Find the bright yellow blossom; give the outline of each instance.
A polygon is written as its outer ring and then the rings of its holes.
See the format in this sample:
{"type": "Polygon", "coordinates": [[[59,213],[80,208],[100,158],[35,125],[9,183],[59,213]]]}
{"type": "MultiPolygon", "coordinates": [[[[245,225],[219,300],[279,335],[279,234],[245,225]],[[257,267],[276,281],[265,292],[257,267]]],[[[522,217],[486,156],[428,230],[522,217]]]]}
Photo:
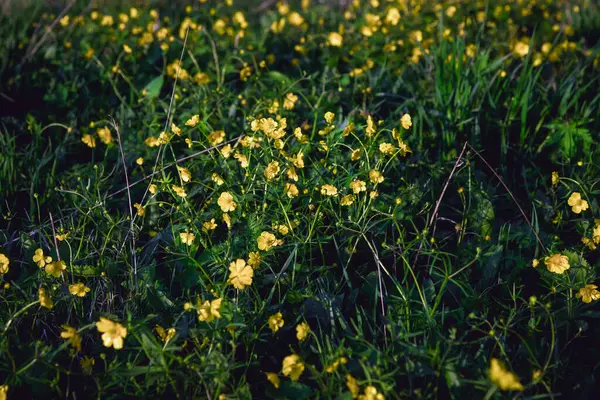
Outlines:
{"type": "Polygon", "coordinates": [[[124,344],[124,339],[127,335],[127,330],[124,326],[117,322],[108,319],[100,316],[100,320],[96,324],[97,329],[102,335],[102,339],[104,346],[108,348],[112,347],[116,350],[122,349],[124,344]]]}
{"type": "Polygon", "coordinates": [[[253,277],[254,271],[251,266],[247,265],[244,259],[238,259],[235,261],[230,263],[229,272],[230,270],[230,276],[228,282],[237,289],[243,289],[247,286],[251,285],[253,277]]]}
{"type": "Polygon", "coordinates": [[[492,357],[490,364],[489,375],[490,379],[500,390],[507,391],[509,390],[522,391],[524,388],[515,374],[505,369],[498,359],[492,357]]]}

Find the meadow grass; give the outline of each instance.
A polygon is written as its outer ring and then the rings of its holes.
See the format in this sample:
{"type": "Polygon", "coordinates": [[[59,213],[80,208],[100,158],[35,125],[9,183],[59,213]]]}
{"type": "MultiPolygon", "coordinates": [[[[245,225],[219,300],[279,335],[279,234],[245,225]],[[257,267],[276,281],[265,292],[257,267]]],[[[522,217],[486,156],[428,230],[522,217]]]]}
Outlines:
{"type": "Polygon", "coordinates": [[[262,398],[303,399],[594,398],[600,353],[595,337],[600,331],[596,278],[600,267],[599,148],[600,12],[592,1],[467,1],[372,0],[333,4],[307,1],[275,2],[202,1],[95,5],[80,1],[7,7],[0,19],[0,343],[0,398],[115,398],[138,397],[231,399],[262,398]]]}

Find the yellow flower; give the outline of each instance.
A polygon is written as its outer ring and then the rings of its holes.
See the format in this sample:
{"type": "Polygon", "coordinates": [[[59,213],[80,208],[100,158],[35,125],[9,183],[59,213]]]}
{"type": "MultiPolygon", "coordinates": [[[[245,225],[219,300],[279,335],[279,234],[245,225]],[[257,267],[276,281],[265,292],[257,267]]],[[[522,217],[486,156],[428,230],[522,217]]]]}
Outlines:
{"type": "Polygon", "coordinates": [[[235,155],[234,153],[234,158],[237,159],[240,164],[240,165],[242,168],[246,168],[250,165],[249,164],[247,157],[242,154],[238,153],[236,153],[235,155]]]}
{"type": "Polygon", "coordinates": [[[277,374],[272,372],[268,372],[264,374],[266,375],[268,381],[277,389],[279,389],[280,385],[280,380],[277,374]]]}
{"type": "Polygon", "coordinates": [[[141,157],[140,157],[136,159],[136,164],[141,165],[139,166],[143,165],[144,161],[145,160],[141,157]]]}
{"type": "Polygon", "coordinates": [[[81,141],[89,147],[91,148],[95,148],[96,146],[96,142],[94,137],[89,134],[84,134],[82,137],[81,141]]]}
{"type": "Polygon", "coordinates": [[[179,235],[182,242],[182,243],[187,245],[190,246],[192,245],[195,238],[195,234],[190,232],[180,232],[179,235]]]}
{"type": "Polygon", "coordinates": [[[231,223],[232,225],[231,218],[228,213],[223,213],[222,218],[225,223],[229,229],[230,227],[231,229],[231,223]]]}
{"type": "Polygon", "coordinates": [[[382,173],[377,170],[371,170],[369,173],[369,178],[371,182],[371,183],[375,184],[382,183],[384,180],[382,173]]]}
{"type": "Polygon", "coordinates": [[[220,148],[220,152],[225,159],[229,158],[233,150],[232,146],[229,144],[226,145],[220,148]]]}
{"type": "Polygon", "coordinates": [[[586,200],[581,199],[581,194],[578,192],[573,192],[569,198],[568,201],[568,205],[572,207],[572,211],[576,214],[580,214],[583,211],[588,210],[589,206],[586,200]]]}
{"type": "Polygon", "coordinates": [[[101,333],[103,333],[102,336],[103,345],[108,348],[112,347],[117,350],[122,349],[124,344],[124,339],[127,335],[127,328],[123,327],[120,323],[113,321],[103,317],[100,317],[100,320],[96,324],[97,330],[101,333]]]}
{"type": "Polygon", "coordinates": [[[537,268],[537,267],[539,264],[539,260],[537,259],[533,259],[532,262],[532,266],[533,268],[537,268]]]}
{"type": "Polygon", "coordinates": [[[513,50],[514,53],[521,57],[525,57],[529,52],[529,46],[528,44],[521,41],[519,41],[515,43],[513,50]]]}
{"type": "Polygon", "coordinates": [[[302,322],[296,326],[296,336],[299,341],[305,341],[308,336],[311,330],[310,331],[310,327],[307,322],[302,322]]]}
{"type": "Polygon", "coordinates": [[[247,286],[251,285],[254,271],[250,266],[246,265],[246,261],[242,259],[238,259],[234,262],[231,262],[229,269],[230,273],[229,282],[231,285],[238,289],[243,289],[247,286]]]}
{"type": "MultiPolygon", "coordinates": [[[[7,395],[9,386],[7,385],[0,385],[0,400],[7,400],[7,395]]],[[[278,389],[278,384],[277,387],[278,389]]]]}
{"type": "Polygon", "coordinates": [[[203,222],[203,230],[204,232],[208,232],[212,230],[216,229],[217,226],[215,222],[215,218],[211,218],[211,219],[212,220],[203,222]]]}
{"type": "Polygon", "coordinates": [[[81,282],[77,282],[77,283],[69,285],[69,292],[73,295],[80,297],[85,297],[85,295],[91,291],[91,289],[81,282]]]}
{"type": "Polygon", "coordinates": [[[296,26],[296,27],[301,25],[304,23],[304,19],[298,12],[294,11],[290,13],[288,17],[288,20],[292,26],[296,26]]]}
{"type": "Polygon", "coordinates": [[[176,124],[172,123],[171,124],[171,130],[175,135],[180,136],[182,132],[181,130],[176,124]]]}
{"type": "MultiPolygon", "coordinates": [[[[37,263],[38,267],[43,268],[47,263],[51,263],[53,259],[49,256],[45,256],[42,249],[38,248],[35,252],[33,257],[33,261],[37,263]]],[[[1,259],[2,255],[0,255],[1,259]]],[[[0,271],[1,273],[1,269],[0,267],[0,271]]]]}
{"type": "Polygon", "coordinates": [[[54,304],[51,298],[47,295],[45,288],[40,288],[38,291],[40,305],[48,309],[52,309],[54,304]]]}
{"type": "Polygon", "coordinates": [[[349,374],[347,374],[346,377],[346,385],[350,391],[352,395],[352,398],[357,398],[360,392],[360,388],[356,379],[349,374]]]}
{"type": "Polygon", "coordinates": [[[165,328],[157,324],[154,328],[158,334],[158,338],[159,336],[163,343],[167,343],[171,341],[175,336],[177,334],[177,330],[174,329],[176,328],[170,328],[165,331],[165,328]]]}
{"type": "Polygon", "coordinates": [[[65,330],[61,333],[61,337],[66,340],[70,341],[72,347],[75,348],[78,352],[81,351],[81,337],[80,335],[75,328],[71,327],[68,325],[64,325],[61,327],[65,330]]]}
{"type": "Polygon", "coordinates": [[[262,258],[259,252],[250,252],[248,258],[248,265],[249,265],[254,269],[258,268],[262,262],[262,258]]]}
{"type": "Polygon", "coordinates": [[[45,272],[49,275],[54,276],[52,277],[58,278],[62,275],[62,271],[66,269],[66,265],[64,261],[60,260],[62,261],[57,261],[46,264],[45,268],[45,272]]]}
{"type": "Polygon", "coordinates": [[[157,147],[161,145],[161,141],[157,137],[153,136],[149,136],[151,137],[146,138],[144,142],[146,145],[147,146],[152,148],[153,147],[157,147]]]}
{"type": "Polygon", "coordinates": [[[334,47],[340,47],[342,46],[343,38],[339,33],[335,32],[331,32],[328,36],[328,45],[334,47]]]}
{"type": "Polygon", "coordinates": [[[568,261],[568,257],[563,255],[556,254],[551,255],[553,256],[545,257],[544,262],[548,270],[553,273],[561,274],[570,268],[570,266],[568,261]]]}
{"type": "Polygon", "coordinates": [[[372,386],[367,386],[364,391],[364,394],[358,396],[358,400],[384,400],[384,396],[383,394],[378,392],[376,387],[372,386]]]}
{"type": "Polygon", "coordinates": [[[353,194],[350,194],[343,196],[340,201],[340,204],[343,206],[349,206],[352,204],[353,204],[355,197],[353,194]]]}
{"type": "Polygon", "coordinates": [[[388,10],[388,11],[385,18],[385,22],[394,26],[398,24],[400,20],[400,13],[398,9],[393,7],[388,10]]]}
{"type": "Polygon", "coordinates": [[[355,149],[357,150],[352,150],[351,155],[351,159],[352,161],[356,161],[360,159],[362,157],[363,151],[362,149],[355,149]]]}
{"type": "Polygon", "coordinates": [[[325,113],[324,117],[326,121],[328,124],[332,124],[335,118],[335,114],[333,112],[329,112],[329,111],[325,113]]]}
{"type": "Polygon", "coordinates": [[[393,155],[396,149],[394,145],[393,144],[384,142],[379,145],[379,148],[380,152],[386,155],[393,155]]]}
{"type": "Polygon", "coordinates": [[[217,202],[219,206],[223,212],[231,212],[235,210],[237,206],[231,193],[227,192],[222,192],[217,202]]]}
{"type": "Polygon", "coordinates": [[[552,171],[552,184],[554,185],[558,185],[558,180],[559,182],[560,178],[557,171],[552,171]]]}
{"type": "Polygon", "coordinates": [[[269,232],[263,231],[257,239],[257,242],[259,250],[267,251],[273,247],[274,247],[280,244],[280,241],[276,239],[275,235],[269,232]]]}
{"type": "Polygon", "coordinates": [[[297,186],[295,184],[291,183],[286,183],[285,186],[284,192],[289,198],[293,198],[298,196],[299,195],[299,191],[297,186]]]}
{"type": "Polygon", "coordinates": [[[600,292],[597,290],[598,286],[593,284],[586,284],[585,287],[581,288],[577,294],[576,295],[577,298],[581,298],[582,302],[587,303],[591,303],[592,301],[599,300],[600,298],[600,292]]]}
{"type": "Polygon", "coordinates": [[[136,202],[133,206],[137,211],[137,215],[141,217],[143,217],[145,214],[145,209],[141,204],[137,203],[136,202]]]}
{"type": "Polygon", "coordinates": [[[190,172],[187,168],[178,166],[177,168],[179,172],[181,178],[183,182],[190,182],[192,177],[190,172]]]}
{"type": "Polygon", "coordinates": [[[252,72],[252,68],[248,65],[246,65],[240,70],[239,75],[241,80],[243,81],[247,81],[247,79],[251,76],[252,72]]]}
{"type": "Polygon", "coordinates": [[[85,358],[81,359],[80,363],[82,370],[85,375],[91,375],[93,368],[95,364],[95,359],[87,356],[83,356],[85,358]]]}
{"type": "Polygon", "coordinates": [[[409,114],[404,114],[401,119],[400,121],[402,126],[404,129],[408,129],[412,126],[412,122],[411,117],[409,114]]]}
{"type": "Polygon", "coordinates": [[[113,142],[113,138],[111,132],[108,128],[109,127],[104,127],[97,130],[97,132],[98,136],[103,143],[107,145],[112,143],[113,142]]]}
{"type": "Polygon", "coordinates": [[[172,189],[178,196],[183,198],[187,197],[187,193],[186,193],[184,188],[181,187],[176,185],[172,185],[172,189]]]}
{"type": "Polygon", "coordinates": [[[297,381],[303,372],[305,368],[304,364],[298,355],[293,354],[284,358],[282,365],[282,372],[285,376],[289,376],[292,381],[297,381]]]}
{"type": "Polygon", "coordinates": [[[212,322],[216,318],[221,318],[220,309],[222,302],[222,297],[211,301],[206,300],[200,305],[201,301],[198,297],[198,304],[197,308],[198,316],[199,321],[208,322],[212,322]]]}
{"type": "Polygon", "coordinates": [[[277,312],[276,314],[270,316],[268,320],[268,324],[273,333],[277,332],[284,325],[284,321],[281,312],[277,312]]]}
{"type": "Polygon", "coordinates": [[[193,115],[192,117],[185,122],[185,126],[194,127],[198,124],[200,120],[199,115],[193,115]]]}
{"type": "Polygon", "coordinates": [[[331,196],[336,196],[338,193],[338,191],[336,187],[332,185],[328,184],[323,184],[325,185],[322,185],[320,192],[322,195],[331,196]]]}
{"type": "Polygon", "coordinates": [[[490,379],[499,389],[504,391],[511,390],[521,391],[524,389],[517,376],[513,373],[505,369],[498,359],[492,357],[490,365],[489,374],[490,379]]]}
{"type": "Polygon", "coordinates": [[[376,131],[374,122],[371,116],[369,115],[367,119],[367,126],[365,132],[367,137],[371,137],[376,131]]]}
{"type": "Polygon", "coordinates": [[[366,184],[364,181],[360,180],[353,180],[350,184],[349,186],[355,194],[359,194],[358,193],[368,190],[366,188],[366,184]]]}
{"type": "Polygon", "coordinates": [[[294,108],[295,104],[298,100],[298,96],[293,93],[288,93],[285,97],[284,101],[283,106],[285,110],[291,110],[294,108]]]}
{"type": "Polygon", "coordinates": [[[225,140],[225,132],[222,130],[218,130],[210,133],[207,138],[211,146],[215,146],[221,143],[225,140]]]}
{"type": "Polygon", "coordinates": [[[267,168],[265,168],[264,173],[264,175],[267,180],[267,181],[271,181],[273,179],[278,175],[280,171],[279,162],[277,161],[273,161],[268,164],[267,168]]]}
{"type": "Polygon", "coordinates": [[[150,184],[148,187],[148,191],[152,194],[156,194],[158,190],[158,188],[156,184],[150,184]]]}

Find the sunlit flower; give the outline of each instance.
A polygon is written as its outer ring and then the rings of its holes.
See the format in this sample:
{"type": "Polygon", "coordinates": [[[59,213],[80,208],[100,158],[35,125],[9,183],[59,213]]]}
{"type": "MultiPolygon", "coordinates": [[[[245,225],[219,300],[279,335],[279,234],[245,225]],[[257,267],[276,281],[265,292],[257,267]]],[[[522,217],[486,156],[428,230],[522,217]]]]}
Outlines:
{"type": "Polygon", "coordinates": [[[280,385],[280,380],[277,374],[272,372],[268,372],[264,374],[266,375],[268,381],[277,389],[279,389],[280,385]]]}
{"type": "Polygon", "coordinates": [[[262,262],[262,258],[259,252],[250,252],[248,258],[248,265],[249,265],[254,269],[258,268],[262,262]]]}
{"type": "Polygon", "coordinates": [[[410,115],[408,114],[404,114],[401,119],[400,121],[403,128],[405,129],[409,129],[412,125],[412,120],[410,115]]]}
{"type": "Polygon", "coordinates": [[[183,198],[187,197],[187,193],[186,193],[184,188],[181,187],[176,185],[172,185],[171,187],[174,192],[180,197],[183,198]]]}
{"type": "Polygon", "coordinates": [[[385,398],[383,394],[378,392],[377,388],[374,386],[367,386],[364,391],[364,393],[358,396],[358,400],[384,400],[384,397],[385,398]]]}
{"type": "Polygon", "coordinates": [[[99,138],[103,143],[107,145],[112,143],[113,142],[113,138],[111,132],[108,128],[109,127],[105,127],[98,129],[96,132],[99,138]]]}
{"type": "Polygon", "coordinates": [[[95,148],[96,146],[96,141],[94,137],[89,134],[84,134],[82,137],[81,141],[89,147],[91,148],[95,148]]]}
{"type": "Polygon", "coordinates": [[[328,45],[334,47],[340,47],[342,46],[343,38],[339,33],[335,32],[331,32],[328,36],[328,45]]]}
{"type": "Polygon", "coordinates": [[[572,207],[572,211],[576,214],[580,214],[583,211],[588,210],[589,206],[587,201],[581,198],[581,194],[578,192],[573,192],[569,198],[568,201],[568,205],[572,207]]]}
{"type": "Polygon", "coordinates": [[[386,155],[393,155],[396,150],[395,146],[393,144],[384,142],[379,145],[379,148],[380,152],[386,155]]]}
{"type": "Polygon", "coordinates": [[[47,295],[45,288],[40,288],[38,291],[40,305],[45,308],[49,309],[53,308],[54,303],[53,302],[51,298],[47,295]]]}
{"type": "MultiPolygon", "coordinates": [[[[37,267],[43,268],[47,263],[51,263],[53,259],[49,256],[44,255],[42,248],[38,248],[35,252],[33,257],[33,261],[39,266],[37,267]]],[[[2,256],[3,255],[0,255],[0,260],[2,256]]],[[[0,273],[1,271],[1,266],[0,268],[0,273]]],[[[1,259],[0,262],[1,264],[1,259]]]]}
{"type": "Polygon", "coordinates": [[[127,335],[127,330],[124,326],[117,322],[108,319],[100,316],[100,320],[96,324],[97,330],[101,333],[103,333],[102,336],[103,345],[108,348],[112,347],[117,350],[122,349],[124,344],[124,339],[127,335]]]}
{"type": "Polygon", "coordinates": [[[185,123],[185,126],[194,127],[198,124],[200,120],[199,115],[193,115],[192,117],[188,119],[185,123]]]}
{"type": "Polygon", "coordinates": [[[297,354],[293,354],[284,358],[282,365],[282,372],[285,376],[289,376],[292,381],[297,381],[305,369],[305,365],[297,354]]]}
{"type": "Polygon", "coordinates": [[[208,322],[212,322],[216,318],[221,318],[220,309],[222,302],[222,298],[215,299],[211,301],[206,300],[202,303],[199,297],[198,300],[198,304],[197,308],[198,316],[199,321],[208,322]]]}
{"type": "Polygon", "coordinates": [[[235,210],[237,206],[231,193],[227,192],[222,192],[217,202],[219,206],[223,212],[231,212],[235,210]]]}
{"type": "Polygon", "coordinates": [[[551,179],[552,185],[557,185],[559,182],[559,175],[557,171],[553,171],[551,175],[551,179]]]}
{"type": "Polygon", "coordinates": [[[161,326],[157,324],[155,327],[155,329],[158,335],[163,342],[163,343],[167,343],[173,339],[175,337],[176,333],[176,329],[174,328],[170,328],[166,330],[161,326]]]}
{"type": "Polygon", "coordinates": [[[369,178],[371,182],[371,183],[375,184],[382,183],[384,180],[383,174],[380,171],[376,170],[372,170],[370,171],[369,172],[369,178]]]}
{"type": "Polygon", "coordinates": [[[352,161],[356,161],[360,159],[361,158],[363,153],[363,149],[356,149],[351,151],[351,159],[352,161]]]}
{"type": "Polygon", "coordinates": [[[217,226],[215,222],[215,218],[211,218],[211,220],[203,222],[203,230],[204,232],[208,232],[212,230],[216,229],[217,226]]]}
{"type": "Polygon", "coordinates": [[[267,251],[273,247],[274,247],[280,244],[280,241],[276,239],[275,235],[269,232],[263,231],[257,239],[257,242],[259,250],[267,251]]]}
{"type": "MultiPolygon", "coordinates": [[[[0,385],[0,400],[7,400],[7,395],[9,387],[9,386],[5,384],[6,385],[0,385]]],[[[278,389],[278,384],[277,387],[278,389]]]]}
{"type": "Polygon", "coordinates": [[[569,262],[568,261],[568,257],[563,255],[558,254],[554,254],[548,257],[545,257],[544,262],[548,270],[553,273],[559,274],[563,273],[570,268],[569,262]]]}
{"type": "Polygon", "coordinates": [[[187,182],[186,183],[191,181],[192,176],[190,172],[187,168],[177,166],[180,176],[183,182],[187,182]]]}
{"type": "Polygon", "coordinates": [[[284,192],[289,198],[293,198],[298,196],[299,195],[299,191],[297,186],[293,183],[286,183],[285,185],[284,192]]]}
{"type": "Polygon", "coordinates": [[[348,206],[352,205],[353,202],[354,204],[354,198],[355,198],[353,194],[348,194],[344,196],[343,196],[340,201],[340,205],[344,206],[348,206]]]}
{"type": "Polygon", "coordinates": [[[268,322],[268,324],[273,333],[277,332],[284,324],[283,316],[282,316],[281,312],[277,312],[269,317],[268,322]]]}
{"type": "Polygon", "coordinates": [[[585,287],[581,288],[576,295],[577,298],[581,298],[582,302],[587,303],[591,303],[592,301],[599,300],[600,298],[600,292],[597,290],[598,286],[593,284],[586,284],[585,287]]]}
{"type": "Polygon", "coordinates": [[[81,336],[77,331],[76,329],[68,325],[64,325],[61,327],[65,330],[61,333],[61,337],[66,340],[70,341],[72,347],[76,349],[78,352],[81,351],[81,336]]]}
{"type": "Polygon", "coordinates": [[[352,398],[357,398],[360,392],[360,388],[356,379],[349,374],[347,374],[346,377],[346,385],[347,387],[350,391],[352,395],[352,398]]]}
{"type": "Polygon", "coordinates": [[[229,283],[237,289],[243,289],[247,286],[251,285],[254,272],[251,266],[247,265],[244,259],[238,259],[234,262],[231,262],[229,269],[230,272],[229,283]]]}
{"type": "Polygon", "coordinates": [[[58,278],[62,275],[62,271],[66,270],[66,265],[64,261],[60,260],[62,261],[57,261],[49,263],[45,265],[45,272],[49,275],[54,276],[52,277],[58,278]]]}
{"type": "Polygon", "coordinates": [[[267,181],[271,181],[273,179],[278,175],[280,171],[279,162],[277,161],[273,161],[268,164],[264,171],[264,175],[267,180],[267,181]]]}
{"type": "Polygon", "coordinates": [[[365,132],[366,136],[369,137],[376,133],[375,123],[374,122],[370,114],[367,118],[367,126],[365,132]]]}
{"type": "Polygon", "coordinates": [[[311,330],[310,331],[310,327],[307,322],[302,322],[296,326],[296,336],[299,341],[305,341],[308,336],[311,330]]]}
{"type": "Polygon", "coordinates": [[[193,244],[195,238],[195,234],[191,232],[180,232],[179,235],[182,242],[182,243],[187,245],[190,246],[193,244]]]}
{"type": "Polygon", "coordinates": [[[283,105],[284,110],[292,110],[298,100],[298,96],[293,93],[287,93],[285,97],[283,105]]]}
{"type": "Polygon", "coordinates": [[[218,130],[210,133],[207,138],[208,141],[211,146],[215,146],[221,143],[225,140],[225,132],[222,130],[218,130]]]}
{"type": "Polygon", "coordinates": [[[69,285],[69,291],[72,295],[80,297],[85,297],[87,293],[88,293],[92,290],[82,282],[79,282],[69,285]]]}
{"type": "Polygon", "coordinates": [[[336,196],[338,193],[338,191],[336,187],[330,184],[325,184],[321,186],[320,192],[322,195],[331,196],[336,196]]]}
{"type": "Polygon", "coordinates": [[[490,363],[489,376],[491,381],[501,390],[506,391],[511,390],[522,391],[524,388],[515,374],[505,369],[498,359],[492,358],[490,363]]]}
{"type": "Polygon", "coordinates": [[[150,184],[148,187],[148,191],[152,194],[156,194],[158,190],[158,186],[155,184],[150,184]]]}

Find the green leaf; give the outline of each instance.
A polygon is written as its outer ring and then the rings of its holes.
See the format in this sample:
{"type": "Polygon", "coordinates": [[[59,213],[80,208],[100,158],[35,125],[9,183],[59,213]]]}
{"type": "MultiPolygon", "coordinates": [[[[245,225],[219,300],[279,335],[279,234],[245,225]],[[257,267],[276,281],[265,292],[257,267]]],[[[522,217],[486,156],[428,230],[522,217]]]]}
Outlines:
{"type": "Polygon", "coordinates": [[[159,95],[164,82],[164,78],[162,74],[148,83],[144,88],[147,92],[146,97],[149,98],[155,98],[159,95]]]}

